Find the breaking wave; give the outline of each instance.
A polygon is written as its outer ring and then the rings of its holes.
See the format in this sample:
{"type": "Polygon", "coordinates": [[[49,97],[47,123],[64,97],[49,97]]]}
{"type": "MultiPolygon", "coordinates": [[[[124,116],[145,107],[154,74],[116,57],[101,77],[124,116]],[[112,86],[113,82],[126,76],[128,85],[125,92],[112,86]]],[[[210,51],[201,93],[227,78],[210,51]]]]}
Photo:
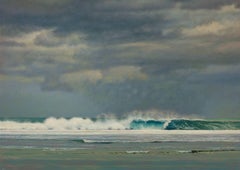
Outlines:
{"type": "Polygon", "coordinates": [[[133,120],[130,125],[131,129],[150,129],[148,128],[154,129],[173,130],[239,130],[240,128],[240,121],[219,121],[199,120],[194,120],[178,119],[174,119],[172,120],[160,120],[162,121],[156,120],[149,120],[145,121],[141,120],[133,120]]]}
{"type": "Polygon", "coordinates": [[[17,119],[18,118],[12,119],[0,119],[0,130],[61,130],[121,130],[145,130],[149,129],[168,130],[240,130],[240,121],[219,121],[207,120],[185,119],[174,118],[168,119],[151,118],[141,117],[130,117],[122,119],[112,118],[102,118],[94,119],[77,117],[69,118],[59,118],[51,117],[49,118],[29,118],[25,119],[21,118],[17,119]]]}

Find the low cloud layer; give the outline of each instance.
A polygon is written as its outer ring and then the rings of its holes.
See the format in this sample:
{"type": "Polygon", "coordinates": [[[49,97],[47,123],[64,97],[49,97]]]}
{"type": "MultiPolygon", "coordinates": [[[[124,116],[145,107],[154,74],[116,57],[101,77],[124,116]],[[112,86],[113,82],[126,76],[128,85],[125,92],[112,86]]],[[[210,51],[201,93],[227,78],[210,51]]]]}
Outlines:
{"type": "MultiPolygon", "coordinates": [[[[205,1],[188,0],[182,1],[176,0],[122,1],[104,1],[51,0],[37,1],[24,0],[20,1],[14,0],[2,0],[0,7],[0,86],[4,89],[0,94],[0,100],[4,100],[6,93],[12,93],[15,88],[23,85],[24,93],[18,93],[19,99],[23,98],[27,101],[21,106],[25,106],[30,97],[25,93],[36,93],[47,97],[47,93],[58,93],[64,98],[64,93],[71,94],[75,98],[80,96],[79,103],[73,106],[74,113],[69,109],[71,114],[86,114],[91,111],[93,115],[105,112],[110,112],[121,114],[135,110],[169,110],[183,114],[193,114],[209,117],[239,117],[238,113],[239,107],[235,101],[239,99],[239,87],[240,79],[238,75],[240,62],[240,24],[239,20],[240,14],[240,2],[235,0],[221,0],[205,1]],[[84,107],[80,113],[75,112],[81,105],[85,105],[86,101],[92,104],[91,109],[84,107]]],[[[1,114],[10,113],[9,108],[1,109],[1,114]]],[[[28,107],[20,107],[24,108],[21,112],[23,116],[28,107]]],[[[55,111],[49,111],[49,115],[55,111]]]]}

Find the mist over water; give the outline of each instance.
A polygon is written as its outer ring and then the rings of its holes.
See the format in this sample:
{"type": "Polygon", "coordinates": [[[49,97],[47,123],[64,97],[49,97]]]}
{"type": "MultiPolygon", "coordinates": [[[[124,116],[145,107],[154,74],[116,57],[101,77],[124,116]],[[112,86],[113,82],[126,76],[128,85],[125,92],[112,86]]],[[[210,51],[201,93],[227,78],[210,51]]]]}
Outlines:
{"type": "Polygon", "coordinates": [[[60,131],[81,130],[240,130],[240,121],[220,120],[208,120],[192,118],[181,117],[174,113],[170,113],[144,112],[133,112],[128,115],[121,118],[118,118],[111,114],[102,115],[94,119],[90,118],[77,117],[67,118],[58,118],[54,117],[44,118],[29,118],[25,119],[21,118],[0,119],[0,130],[43,130],[47,131],[56,130],[60,131]]]}

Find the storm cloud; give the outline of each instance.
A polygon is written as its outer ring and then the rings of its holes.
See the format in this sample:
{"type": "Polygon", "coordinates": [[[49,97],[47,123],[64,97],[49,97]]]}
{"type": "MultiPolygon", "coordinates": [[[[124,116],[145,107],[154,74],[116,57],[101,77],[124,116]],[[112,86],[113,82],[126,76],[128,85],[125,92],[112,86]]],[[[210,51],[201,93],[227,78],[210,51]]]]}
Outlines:
{"type": "MultiPolygon", "coordinates": [[[[237,102],[240,98],[239,93],[240,49],[240,0],[218,0],[206,1],[186,0],[182,1],[176,0],[138,0],[102,1],[86,0],[81,1],[73,0],[21,0],[0,0],[0,84],[2,91],[0,91],[0,100],[4,100],[7,94],[16,101],[26,101],[10,110],[7,106],[1,107],[0,115],[8,114],[12,115],[16,114],[37,116],[43,113],[37,110],[41,107],[49,107],[49,103],[54,103],[54,96],[47,99],[50,94],[57,93],[63,100],[69,109],[66,116],[78,115],[95,116],[101,113],[111,112],[119,115],[136,110],[146,111],[151,109],[172,111],[182,114],[194,114],[200,117],[223,118],[239,118],[239,106],[237,102]],[[36,105],[36,112],[31,114],[32,110],[27,107],[30,100],[36,105]],[[71,100],[65,100],[65,94],[72,95],[73,99],[78,99],[72,107],[71,100]],[[13,92],[20,86],[23,92],[13,92]],[[13,94],[18,95],[15,99],[13,94]]],[[[62,115],[66,113],[59,113],[59,109],[46,109],[44,115],[62,115]]],[[[64,107],[59,104],[59,108],[64,107]]]]}

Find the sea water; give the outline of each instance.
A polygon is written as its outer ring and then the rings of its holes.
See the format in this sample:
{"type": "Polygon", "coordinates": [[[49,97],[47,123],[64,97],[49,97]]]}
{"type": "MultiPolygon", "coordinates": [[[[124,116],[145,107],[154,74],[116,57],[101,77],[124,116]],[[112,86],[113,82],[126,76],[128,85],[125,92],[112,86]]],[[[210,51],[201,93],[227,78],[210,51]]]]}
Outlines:
{"type": "Polygon", "coordinates": [[[188,168],[195,169],[240,169],[240,121],[225,121],[189,119],[147,119],[143,118],[109,119],[92,119],[76,117],[74,118],[52,118],[2,118],[0,121],[0,169],[103,169],[169,169],[184,169],[188,168]]]}

